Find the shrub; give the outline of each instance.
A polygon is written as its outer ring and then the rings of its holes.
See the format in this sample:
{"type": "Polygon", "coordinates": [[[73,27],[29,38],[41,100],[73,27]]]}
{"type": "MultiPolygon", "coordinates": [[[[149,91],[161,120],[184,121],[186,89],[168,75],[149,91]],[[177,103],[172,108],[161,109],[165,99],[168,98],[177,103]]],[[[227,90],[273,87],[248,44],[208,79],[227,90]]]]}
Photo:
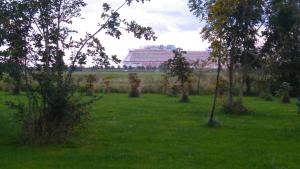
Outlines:
{"type": "Polygon", "coordinates": [[[95,76],[97,75],[90,74],[87,76],[86,83],[86,94],[89,95],[93,95],[93,94],[95,91],[95,84],[98,80],[99,79],[95,76]]]}
{"type": "Polygon", "coordinates": [[[185,92],[183,92],[181,97],[180,102],[185,103],[191,102],[190,101],[188,94],[185,92]]]}
{"type": "Polygon", "coordinates": [[[211,121],[210,119],[206,125],[207,127],[216,128],[221,127],[221,125],[219,121],[212,119],[211,121]]]}
{"type": "Polygon", "coordinates": [[[198,94],[198,92],[196,89],[194,92],[194,86],[193,85],[196,81],[196,79],[192,76],[190,76],[187,81],[186,83],[187,85],[187,90],[189,94],[198,94]]]}
{"type": "Polygon", "coordinates": [[[168,94],[169,96],[173,97],[177,97],[179,93],[180,89],[180,84],[175,83],[175,84],[172,85],[168,94]]]}
{"type": "Polygon", "coordinates": [[[280,86],[279,90],[277,92],[277,96],[278,96],[280,97],[282,102],[285,103],[290,103],[290,95],[289,97],[290,88],[291,88],[289,83],[285,82],[283,82],[280,86]]]}
{"type": "Polygon", "coordinates": [[[130,73],[129,76],[130,90],[129,97],[139,97],[140,95],[140,90],[141,80],[139,79],[137,74],[135,73],[130,73]]]}
{"type": "Polygon", "coordinates": [[[243,105],[241,102],[237,101],[235,103],[234,101],[232,105],[230,105],[227,103],[223,105],[222,111],[225,113],[230,114],[243,115],[248,114],[250,113],[248,109],[244,106],[243,105]]]}
{"type": "Polygon", "coordinates": [[[55,103],[57,109],[50,113],[50,112],[41,113],[43,108],[40,98],[36,95],[37,96],[31,96],[31,99],[28,100],[29,104],[20,103],[16,103],[12,101],[5,102],[7,103],[5,104],[17,110],[16,115],[18,122],[21,123],[21,127],[22,132],[21,139],[22,143],[27,144],[62,143],[66,143],[69,137],[73,135],[78,129],[85,126],[85,121],[88,119],[89,115],[87,108],[95,99],[94,98],[85,102],[80,101],[80,98],[76,96],[72,96],[69,100],[60,100],[55,103]],[[64,107],[64,109],[61,108],[64,107]]]}
{"type": "Polygon", "coordinates": [[[167,74],[163,74],[162,77],[161,84],[162,82],[162,92],[165,94],[169,94],[169,92],[171,84],[170,85],[171,81],[170,83],[170,78],[167,74]]]}
{"type": "Polygon", "coordinates": [[[274,100],[273,96],[269,93],[262,93],[260,97],[265,100],[268,101],[273,101],[274,100]]]}
{"type": "Polygon", "coordinates": [[[110,80],[108,79],[103,79],[103,81],[104,89],[103,87],[104,91],[102,92],[106,93],[110,93],[110,80]]]}
{"type": "MultiPolygon", "coordinates": [[[[228,85],[229,82],[225,79],[221,77],[219,80],[219,95],[221,96],[225,95],[226,91],[228,91],[229,88],[228,85]]],[[[214,83],[216,82],[212,83],[212,84],[216,84],[214,83]]]]}

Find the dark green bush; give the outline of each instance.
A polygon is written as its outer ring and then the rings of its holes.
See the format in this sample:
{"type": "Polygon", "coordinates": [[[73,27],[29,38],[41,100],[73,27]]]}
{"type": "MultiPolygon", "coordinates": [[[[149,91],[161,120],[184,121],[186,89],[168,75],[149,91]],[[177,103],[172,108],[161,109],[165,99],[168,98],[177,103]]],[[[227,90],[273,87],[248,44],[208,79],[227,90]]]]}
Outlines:
{"type": "Polygon", "coordinates": [[[269,93],[263,93],[263,95],[262,93],[260,97],[265,100],[268,101],[273,101],[274,100],[273,96],[269,93]]]}
{"type": "Polygon", "coordinates": [[[250,113],[250,112],[241,102],[237,101],[235,102],[233,102],[232,105],[231,105],[227,103],[223,105],[222,111],[227,114],[245,115],[250,113]]]}
{"type": "Polygon", "coordinates": [[[33,96],[28,100],[30,104],[18,103],[11,101],[6,102],[6,104],[17,111],[16,114],[17,120],[21,125],[22,129],[21,136],[21,142],[25,144],[30,144],[59,143],[63,143],[67,142],[70,137],[80,128],[85,127],[85,122],[89,117],[88,109],[87,108],[94,100],[94,98],[85,102],[79,100],[83,100],[76,96],[72,96],[67,102],[61,100],[56,102],[56,107],[52,108],[57,108],[54,113],[46,111],[45,113],[41,113],[43,108],[42,104],[38,96],[33,96]]]}
{"type": "Polygon", "coordinates": [[[191,102],[190,101],[188,94],[184,93],[183,93],[181,97],[180,102],[185,103],[191,102]]]}
{"type": "Polygon", "coordinates": [[[277,96],[279,96],[282,102],[285,103],[290,103],[290,97],[289,93],[291,88],[289,83],[285,82],[283,82],[280,86],[279,90],[277,92],[277,96]]]}

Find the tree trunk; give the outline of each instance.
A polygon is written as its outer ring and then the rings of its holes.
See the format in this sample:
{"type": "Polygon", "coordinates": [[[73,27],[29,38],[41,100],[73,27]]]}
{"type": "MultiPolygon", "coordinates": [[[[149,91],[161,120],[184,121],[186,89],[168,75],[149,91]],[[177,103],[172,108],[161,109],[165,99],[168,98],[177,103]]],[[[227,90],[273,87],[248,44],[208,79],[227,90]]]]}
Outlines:
{"type": "Polygon", "coordinates": [[[249,76],[250,75],[246,75],[245,80],[246,89],[246,93],[247,95],[251,95],[252,94],[251,85],[251,80],[249,76]]]}
{"type": "Polygon", "coordinates": [[[232,58],[230,58],[229,73],[229,87],[228,100],[228,104],[229,106],[233,105],[233,63],[232,58]]]}
{"type": "Polygon", "coordinates": [[[239,101],[242,105],[243,101],[244,93],[244,70],[241,70],[239,75],[240,77],[239,81],[240,79],[239,92],[239,101]]]}
{"type": "Polygon", "coordinates": [[[197,87],[198,92],[197,90],[197,92],[199,96],[201,92],[200,91],[200,86],[201,78],[202,77],[198,76],[197,87]]]}
{"type": "Polygon", "coordinates": [[[189,98],[185,87],[185,83],[183,82],[181,82],[182,94],[182,96],[180,102],[186,103],[189,102],[189,98]]]}
{"type": "Polygon", "coordinates": [[[216,81],[216,85],[214,93],[214,96],[212,108],[210,115],[210,118],[208,124],[214,124],[214,117],[216,105],[218,93],[219,87],[219,79],[221,70],[221,66],[220,57],[218,59],[218,68],[216,81]]]}

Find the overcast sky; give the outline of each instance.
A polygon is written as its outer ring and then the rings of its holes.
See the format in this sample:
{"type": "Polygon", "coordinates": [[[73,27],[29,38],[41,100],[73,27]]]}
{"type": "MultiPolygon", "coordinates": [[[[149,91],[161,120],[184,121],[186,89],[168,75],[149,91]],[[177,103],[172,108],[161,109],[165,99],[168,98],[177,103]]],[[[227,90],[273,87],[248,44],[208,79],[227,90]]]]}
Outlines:
{"type": "MultiPolygon", "coordinates": [[[[140,24],[144,26],[151,26],[154,30],[158,38],[156,41],[148,41],[136,39],[130,34],[123,35],[120,40],[112,38],[106,35],[102,34],[98,36],[106,48],[108,54],[117,54],[119,59],[124,59],[128,53],[129,49],[139,48],[146,45],[165,45],[172,44],[178,47],[180,47],[186,50],[205,50],[208,48],[208,44],[202,40],[200,34],[201,25],[197,19],[189,11],[187,4],[187,0],[151,0],[151,2],[146,2],[145,4],[137,3],[129,7],[127,6],[120,11],[121,17],[131,20],[135,20],[140,24]]],[[[102,9],[102,5],[105,1],[113,6],[111,7],[117,7],[124,2],[121,0],[86,0],[87,5],[82,12],[84,20],[76,20],[74,23],[74,27],[82,33],[87,32],[94,32],[97,28],[97,24],[101,20],[99,20],[102,9]]]]}

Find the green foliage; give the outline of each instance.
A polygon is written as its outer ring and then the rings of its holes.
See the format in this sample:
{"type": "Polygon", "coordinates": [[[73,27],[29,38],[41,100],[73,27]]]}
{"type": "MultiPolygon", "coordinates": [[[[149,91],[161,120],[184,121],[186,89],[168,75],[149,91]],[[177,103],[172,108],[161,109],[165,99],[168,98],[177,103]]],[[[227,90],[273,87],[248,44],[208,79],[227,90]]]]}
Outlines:
{"type": "Polygon", "coordinates": [[[274,99],[272,95],[273,94],[267,93],[262,93],[260,97],[265,100],[268,101],[273,101],[274,99]]]}
{"type": "MultiPolygon", "coordinates": [[[[228,70],[228,78],[229,82],[228,91],[228,105],[233,105],[235,71],[238,67],[241,71],[243,76],[246,77],[251,68],[257,67],[259,58],[257,52],[256,44],[259,31],[258,27],[263,23],[264,1],[260,0],[255,1],[251,0],[189,0],[188,5],[191,11],[197,17],[204,21],[205,25],[201,32],[203,38],[209,41],[211,44],[210,48],[212,49],[211,58],[212,61],[220,60],[221,64],[227,66],[228,70]]],[[[239,92],[240,96],[240,102],[242,105],[243,89],[244,81],[240,80],[240,88],[239,92]]]]}
{"type": "Polygon", "coordinates": [[[262,49],[262,53],[264,57],[264,63],[269,64],[271,69],[270,73],[274,76],[276,86],[280,86],[282,82],[288,82],[293,87],[291,93],[294,96],[300,96],[300,71],[299,67],[300,63],[300,37],[300,29],[299,31],[300,23],[300,5],[298,0],[270,0],[267,12],[267,25],[264,34],[266,38],[266,41],[262,49]]]}
{"type": "MultiPolygon", "coordinates": [[[[74,35],[77,31],[70,28],[74,19],[81,17],[81,11],[86,5],[85,0],[59,1],[50,0],[46,1],[23,0],[25,1],[1,1],[0,6],[0,14],[4,13],[8,15],[1,15],[0,32],[0,50],[3,45],[8,47],[5,51],[1,52],[1,61],[17,64],[19,72],[13,74],[20,79],[24,79],[26,86],[26,94],[28,102],[24,102],[25,106],[21,112],[26,112],[26,114],[39,114],[27,122],[24,118],[23,128],[34,128],[34,135],[28,137],[28,142],[33,142],[37,140],[64,142],[70,135],[74,126],[79,123],[85,107],[79,101],[76,95],[78,85],[74,84],[73,73],[77,66],[85,65],[88,58],[92,59],[97,66],[108,66],[112,62],[116,63],[120,62],[115,55],[108,56],[103,45],[96,36],[101,32],[118,39],[122,36],[122,31],[125,27],[127,33],[132,33],[135,38],[150,40],[155,40],[156,36],[150,27],[144,27],[133,21],[122,19],[118,11],[125,6],[128,6],[135,2],[139,2],[143,3],[146,1],[132,0],[125,0],[117,10],[111,9],[110,4],[104,3],[100,21],[98,29],[93,33],[87,33],[85,37],[73,39],[74,35]],[[38,102],[34,112],[28,104],[38,102]],[[65,64],[65,59],[70,59],[70,64],[65,64]],[[33,82],[37,82],[37,86],[33,86],[33,82]],[[71,131],[61,131],[62,129],[71,131]],[[35,129],[40,130],[36,133],[35,129]]],[[[88,94],[92,94],[95,80],[93,76],[89,76],[87,80],[87,86],[88,94]]],[[[24,135],[30,135],[25,132],[24,135]]]]}
{"type": "Polygon", "coordinates": [[[170,59],[165,63],[166,67],[167,74],[171,76],[172,77],[176,77],[179,82],[180,82],[182,93],[181,102],[189,102],[187,88],[186,90],[186,85],[192,73],[191,65],[190,64],[184,56],[185,53],[186,55],[186,52],[179,48],[173,51],[175,56],[174,57],[170,59]]]}
{"type": "MultiPolygon", "coordinates": [[[[80,127],[81,128],[85,126],[85,122],[89,117],[89,115],[87,107],[91,105],[91,104],[96,98],[91,100],[85,101],[80,101],[78,97],[71,97],[68,101],[64,101],[60,100],[54,105],[64,107],[59,109],[66,111],[64,112],[56,112],[57,117],[52,114],[48,113],[41,114],[43,108],[42,103],[40,98],[35,96],[31,96],[33,97],[28,104],[24,103],[25,102],[18,103],[11,101],[6,102],[6,104],[17,111],[16,117],[22,128],[21,131],[21,142],[27,144],[34,144],[57,143],[66,143],[73,134],[78,131],[76,129],[80,127]],[[66,104],[59,104],[64,103],[66,104]]],[[[59,110],[58,108],[55,110],[59,110]]]]}
{"type": "Polygon", "coordinates": [[[282,102],[285,103],[290,103],[290,98],[289,93],[291,88],[289,83],[285,82],[283,82],[280,86],[279,90],[277,92],[277,96],[279,96],[280,97],[282,102]]]}
{"type": "Polygon", "coordinates": [[[221,96],[224,96],[228,91],[228,80],[226,80],[226,79],[221,77],[219,80],[219,87],[218,92],[220,93],[217,93],[221,96]]]}

